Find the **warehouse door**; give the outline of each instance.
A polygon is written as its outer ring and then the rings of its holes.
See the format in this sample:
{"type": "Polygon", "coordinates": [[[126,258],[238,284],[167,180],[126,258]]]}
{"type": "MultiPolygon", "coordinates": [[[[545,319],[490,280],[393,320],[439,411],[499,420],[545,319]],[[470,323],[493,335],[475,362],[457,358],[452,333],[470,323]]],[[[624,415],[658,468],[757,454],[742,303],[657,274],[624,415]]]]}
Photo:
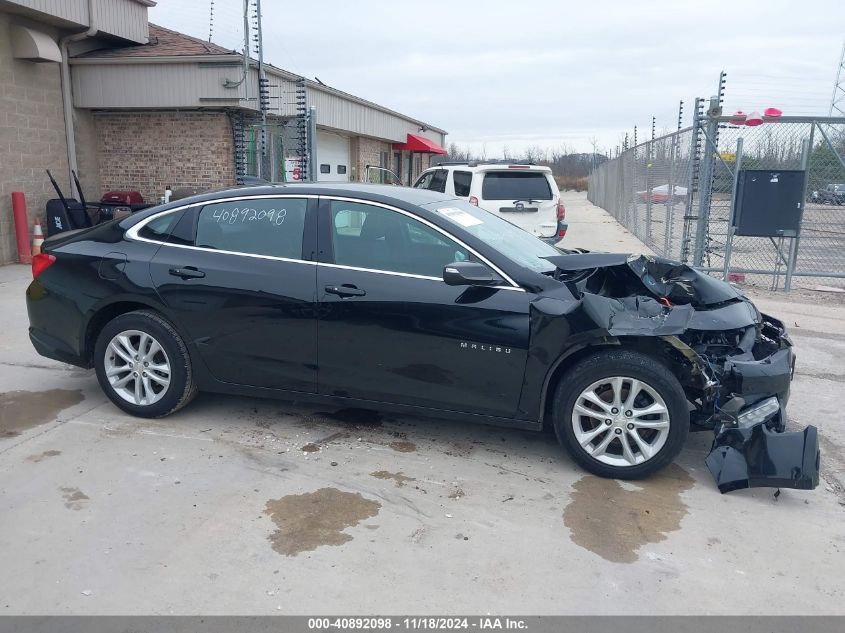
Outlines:
{"type": "Polygon", "coordinates": [[[317,181],[348,181],[350,169],[350,138],[341,135],[317,130],[317,181]]]}

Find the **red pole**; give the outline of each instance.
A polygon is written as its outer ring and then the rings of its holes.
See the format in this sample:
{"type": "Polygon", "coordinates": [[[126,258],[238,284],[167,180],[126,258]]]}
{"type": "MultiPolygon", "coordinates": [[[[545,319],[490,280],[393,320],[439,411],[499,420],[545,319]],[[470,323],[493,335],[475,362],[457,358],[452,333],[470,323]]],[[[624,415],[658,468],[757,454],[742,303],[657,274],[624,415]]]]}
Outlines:
{"type": "Polygon", "coordinates": [[[19,261],[22,264],[30,264],[32,260],[31,251],[29,241],[29,232],[28,219],[24,194],[23,192],[12,192],[12,202],[19,261]]]}

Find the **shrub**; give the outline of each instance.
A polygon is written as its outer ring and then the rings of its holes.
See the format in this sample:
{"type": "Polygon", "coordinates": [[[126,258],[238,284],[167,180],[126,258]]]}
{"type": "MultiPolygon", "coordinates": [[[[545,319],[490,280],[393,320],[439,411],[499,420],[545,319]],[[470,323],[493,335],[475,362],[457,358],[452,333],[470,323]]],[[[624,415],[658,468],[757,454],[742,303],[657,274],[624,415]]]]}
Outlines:
{"type": "Polygon", "coordinates": [[[587,191],[588,187],[588,178],[585,176],[555,176],[555,180],[558,186],[561,191],[567,190],[578,191],[587,191]]]}

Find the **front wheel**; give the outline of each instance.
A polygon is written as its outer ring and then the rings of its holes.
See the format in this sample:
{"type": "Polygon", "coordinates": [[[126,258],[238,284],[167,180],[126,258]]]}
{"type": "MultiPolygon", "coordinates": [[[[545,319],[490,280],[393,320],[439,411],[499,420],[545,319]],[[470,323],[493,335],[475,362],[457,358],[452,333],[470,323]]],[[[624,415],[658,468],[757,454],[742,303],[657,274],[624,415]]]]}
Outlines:
{"type": "Polygon", "coordinates": [[[624,479],[637,479],[649,476],[671,463],[681,450],[689,430],[689,412],[684,392],[678,380],[665,365],[646,355],[628,350],[601,351],[576,363],[561,378],[556,391],[554,413],[554,427],[558,438],[577,463],[593,474],[605,477],[624,479]]]}
{"type": "Polygon", "coordinates": [[[132,415],[150,418],[162,417],[174,412],[191,401],[197,392],[193,379],[190,358],[183,340],[173,326],[159,314],[145,310],[120,315],[107,324],[97,338],[94,358],[97,377],[102,389],[114,404],[132,415]]]}

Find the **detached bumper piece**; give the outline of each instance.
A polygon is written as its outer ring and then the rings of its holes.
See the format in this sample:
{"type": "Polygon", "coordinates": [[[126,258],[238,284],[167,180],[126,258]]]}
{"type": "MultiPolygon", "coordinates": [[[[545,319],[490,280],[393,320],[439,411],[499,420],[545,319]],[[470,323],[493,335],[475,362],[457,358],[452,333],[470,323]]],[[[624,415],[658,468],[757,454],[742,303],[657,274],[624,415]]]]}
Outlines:
{"type": "Polygon", "coordinates": [[[758,487],[773,487],[812,490],[818,485],[820,457],[817,428],[811,425],[798,432],[779,432],[769,429],[765,423],[748,428],[725,428],[716,435],[711,452],[705,461],[721,492],[725,493],[740,489],[758,487]]]}

